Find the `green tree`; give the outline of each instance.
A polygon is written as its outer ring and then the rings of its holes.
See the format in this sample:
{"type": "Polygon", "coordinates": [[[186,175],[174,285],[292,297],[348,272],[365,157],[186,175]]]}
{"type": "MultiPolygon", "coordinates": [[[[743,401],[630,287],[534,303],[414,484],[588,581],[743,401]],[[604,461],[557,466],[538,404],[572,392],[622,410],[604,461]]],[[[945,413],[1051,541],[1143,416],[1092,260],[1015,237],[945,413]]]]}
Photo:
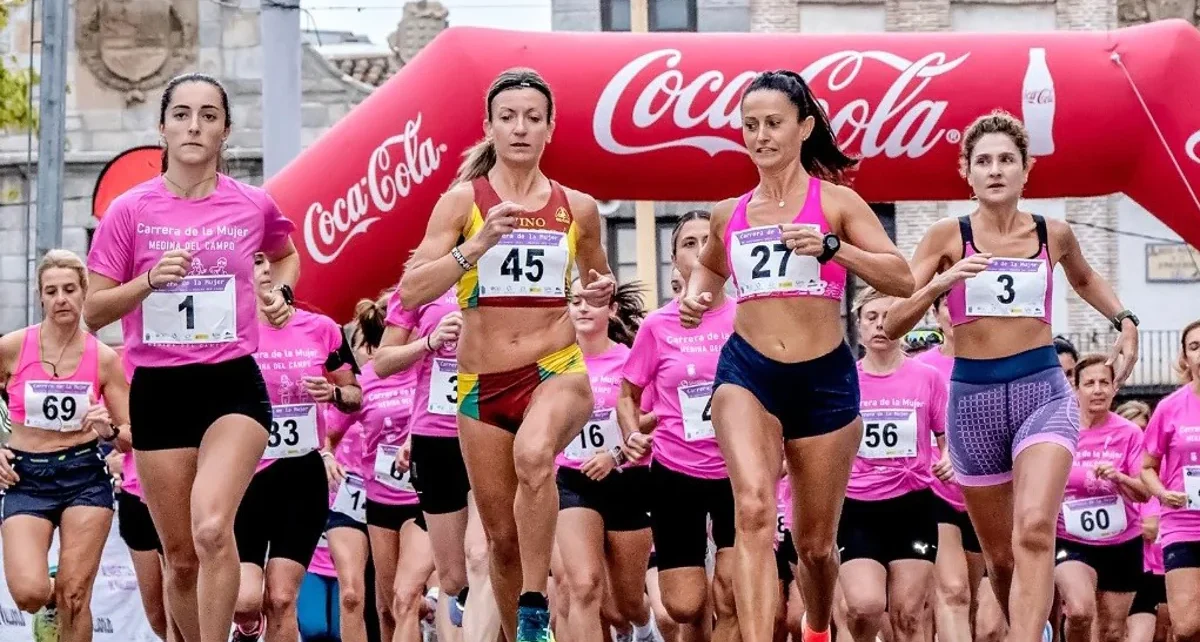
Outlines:
{"type": "MultiPolygon", "coordinates": [[[[9,61],[0,61],[0,130],[19,130],[37,127],[37,114],[31,106],[30,93],[31,87],[38,82],[38,75],[28,68],[22,68],[16,56],[9,56],[9,61]]],[[[5,29],[9,22],[11,10],[24,4],[24,0],[0,0],[0,30],[5,29]]]]}

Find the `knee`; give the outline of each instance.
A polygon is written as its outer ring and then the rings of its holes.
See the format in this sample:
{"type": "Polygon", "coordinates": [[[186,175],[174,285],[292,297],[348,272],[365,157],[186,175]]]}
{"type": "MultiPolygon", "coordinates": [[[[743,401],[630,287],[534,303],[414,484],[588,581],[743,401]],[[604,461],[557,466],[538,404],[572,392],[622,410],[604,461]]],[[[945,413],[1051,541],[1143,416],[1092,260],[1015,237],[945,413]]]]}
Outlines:
{"type": "Polygon", "coordinates": [[[197,557],[208,559],[216,557],[229,547],[234,545],[232,525],[230,521],[219,516],[206,516],[193,521],[193,540],[197,557]]]}
{"type": "Polygon", "coordinates": [[[960,575],[953,576],[942,576],[938,577],[937,593],[939,599],[947,608],[969,608],[971,600],[971,592],[968,577],[960,575]]]}
{"type": "Polygon", "coordinates": [[[581,608],[591,608],[601,603],[604,593],[602,583],[603,577],[599,568],[592,569],[579,569],[569,573],[569,593],[572,603],[581,608]]]}
{"type": "Polygon", "coordinates": [[[614,600],[617,613],[622,620],[632,623],[641,621],[649,615],[648,598],[644,594],[634,594],[627,592],[618,595],[614,595],[614,600]]]}
{"type": "Polygon", "coordinates": [[[777,522],[777,506],[771,488],[765,486],[747,489],[737,494],[736,501],[736,512],[735,517],[738,534],[744,536],[748,535],[757,540],[773,541],[774,533],[777,522]]]}
{"type": "Polygon", "coordinates": [[[857,594],[849,590],[846,595],[846,614],[847,624],[850,628],[860,630],[878,626],[887,608],[886,599],[883,595],[871,595],[857,594]]]}
{"type": "Polygon", "coordinates": [[[1174,639],[1180,642],[1200,642],[1200,613],[1193,610],[1189,613],[1182,613],[1177,617],[1173,611],[1171,614],[1171,627],[1174,634],[1174,639]]]}
{"type": "Polygon", "coordinates": [[[916,604],[897,604],[892,610],[890,619],[896,637],[912,638],[920,629],[921,623],[924,617],[924,600],[917,600],[916,604]]]}
{"type": "Polygon", "coordinates": [[[733,616],[736,612],[734,587],[732,574],[728,572],[714,574],[713,585],[713,609],[716,616],[733,616]]]}
{"type": "Polygon", "coordinates": [[[690,591],[688,595],[663,595],[663,606],[671,621],[682,624],[700,624],[705,613],[705,601],[703,593],[690,591]]]}
{"type": "Polygon", "coordinates": [[[265,602],[265,608],[268,621],[281,621],[286,614],[294,612],[297,605],[298,591],[296,587],[280,587],[268,586],[265,602]]]}
{"type": "MultiPolygon", "coordinates": [[[[489,546],[486,540],[482,539],[478,541],[468,538],[465,545],[466,568],[469,575],[481,576],[487,574],[489,570],[488,566],[489,562],[489,546]]],[[[462,587],[467,584],[467,578],[460,578],[462,587]]]]}
{"type": "Polygon", "coordinates": [[[416,581],[400,581],[395,589],[392,601],[392,610],[399,620],[411,614],[418,613],[424,596],[424,584],[416,581]]]}
{"type": "Polygon", "coordinates": [[[554,470],[554,460],[555,454],[550,444],[540,443],[532,439],[522,439],[518,438],[513,449],[513,456],[515,471],[520,484],[529,488],[539,489],[551,483],[554,470]]]}
{"type": "Polygon", "coordinates": [[[10,581],[9,590],[15,604],[19,610],[28,613],[35,613],[49,602],[52,594],[52,589],[47,576],[43,581],[39,581],[16,584],[10,581]]]}
{"type": "Polygon", "coordinates": [[[1055,543],[1055,531],[1057,516],[1035,508],[1020,511],[1014,518],[1013,547],[1029,553],[1048,553],[1052,551],[1055,543]]]}
{"type": "Polygon", "coordinates": [[[58,612],[67,614],[72,617],[77,616],[87,610],[90,604],[91,582],[72,580],[60,577],[55,584],[55,599],[58,612]]]}
{"type": "Polygon", "coordinates": [[[519,548],[515,532],[510,533],[498,533],[488,540],[488,548],[492,564],[504,567],[513,566],[520,563],[519,548]]]}
{"type": "Polygon", "coordinates": [[[1100,642],[1121,642],[1125,639],[1126,627],[1126,623],[1124,618],[1117,617],[1102,623],[1100,628],[1099,637],[1100,642]]]}
{"type": "Polygon", "coordinates": [[[805,532],[793,535],[797,551],[797,557],[799,565],[810,568],[826,564],[834,560],[834,540],[819,533],[805,532]]]}
{"type": "Polygon", "coordinates": [[[364,606],[364,586],[353,584],[339,583],[339,602],[340,608],[343,613],[351,613],[358,614],[363,612],[364,606]]]}

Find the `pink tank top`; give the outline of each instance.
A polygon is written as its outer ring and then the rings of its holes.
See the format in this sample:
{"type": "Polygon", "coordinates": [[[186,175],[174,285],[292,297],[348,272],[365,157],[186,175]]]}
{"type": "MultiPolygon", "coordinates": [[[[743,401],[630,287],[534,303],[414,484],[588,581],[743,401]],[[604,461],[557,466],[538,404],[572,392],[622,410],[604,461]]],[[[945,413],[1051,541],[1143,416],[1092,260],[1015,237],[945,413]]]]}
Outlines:
{"type": "MultiPolygon", "coordinates": [[[[840,300],[843,294],[847,277],[845,268],[831,261],[824,264],[819,263],[815,257],[799,256],[788,250],[781,239],[782,230],[778,224],[750,227],[747,218],[747,208],[753,194],[752,190],[743,196],[736,205],[726,229],[724,240],[731,274],[739,302],[759,298],[779,298],[811,296],[840,300]]],[[[813,176],[809,183],[806,201],[792,223],[809,226],[823,234],[828,234],[830,229],[821,205],[821,181],[813,176]]]]}
{"type": "MultiPolygon", "coordinates": [[[[1053,291],[1053,270],[1048,253],[1048,232],[1044,218],[1035,214],[1033,218],[1039,243],[1039,250],[1031,259],[994,257],[986,270],[969,279],[955,283],[949,291],[947,305],[952,324],[957,326],[985,317],[1020,318],[1037,318],[1047,324],[1051,323],[1051,306],[1053,291]]],[[[958,218],[964,258],[981,252],[975,245],[969,216],[963,216],[958,218]]]]}
{"type": "Polygon", "coordinates": [[[47,373],[40,351],[40,324],[27,327],[17,365],[5,388],[9,398],[11,424],[59,432],[73,432],[82,430],[84,418],[93,398],[99,398],[101,391],[99,376],[98,345],[95,336],[86,333],[84,349],[77,368],[70,374],[59,372],[57,376],[47,373]]]}

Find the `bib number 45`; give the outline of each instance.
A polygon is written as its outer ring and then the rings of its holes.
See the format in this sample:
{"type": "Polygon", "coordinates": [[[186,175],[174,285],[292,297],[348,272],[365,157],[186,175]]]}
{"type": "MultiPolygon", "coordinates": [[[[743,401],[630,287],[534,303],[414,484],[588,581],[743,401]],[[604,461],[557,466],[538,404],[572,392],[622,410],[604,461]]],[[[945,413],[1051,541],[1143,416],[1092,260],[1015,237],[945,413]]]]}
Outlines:
{"type": "Polygon", "coordinates": [[[542,259],[546,250],[538,248],[524,248],[524,261],[521,260],[522,248],[512,248],[507,255],[500,266],[500,275],[510,277],[514,283],[523,280],[530,282],[539,282],[544,274],[544,265],[542,259]]]}

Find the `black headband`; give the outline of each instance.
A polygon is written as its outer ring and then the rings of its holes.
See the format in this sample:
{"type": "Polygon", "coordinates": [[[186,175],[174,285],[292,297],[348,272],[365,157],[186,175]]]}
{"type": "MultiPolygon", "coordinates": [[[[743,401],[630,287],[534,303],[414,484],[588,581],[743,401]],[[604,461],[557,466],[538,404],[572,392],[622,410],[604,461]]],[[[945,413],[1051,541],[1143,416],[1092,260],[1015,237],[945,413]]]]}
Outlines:
{"type": "Polygon", "coordinates": [[[547,87],[541,82],[536,82],[526,78],[510,78],[502,81],[495,86],[488,92],[487,99],[487,110],[490,118],[492,110],[492,102],[497,95],[503,91],[515,88],[531,88],[537,90],[545,96],[551,106],[553,100],[547,87]]]}

